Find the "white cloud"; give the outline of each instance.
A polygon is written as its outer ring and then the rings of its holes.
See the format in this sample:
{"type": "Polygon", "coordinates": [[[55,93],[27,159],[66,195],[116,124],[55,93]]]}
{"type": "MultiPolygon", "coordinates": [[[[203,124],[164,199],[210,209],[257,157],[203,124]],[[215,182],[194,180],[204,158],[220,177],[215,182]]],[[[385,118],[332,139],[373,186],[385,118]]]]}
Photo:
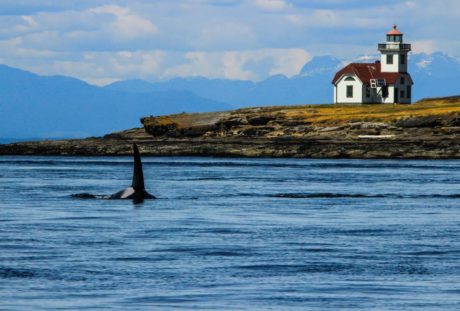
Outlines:
{"type": "Polygon", "coordinates": [[[412,9],[416,7],[417,5],[415,1],[406,1],[405,4],[408,8],[412,9]]]}
{"type": "Polygon", "coordinates": [[[305,63],[311,59],[311,55],[307,51],[300,49],[289,49],[285,50],[279,50],[275,59],[275,67],[271,69],[270,74],[273,75],[277,74],[281,74],[285,75],[289,77],[293,76],[299,73],[301,68],[305,65],[305,63]]]}
{"type": "Polygon", "coordinates": [[[425,68],[429,66],[431,64],[432,60],[429,60],[426,59],[422,60],[415,65],[420,68],[425,68]]]}
{"type": "Polygon", "coordinates": [[[179,1],[117,0],[45,1],[49,4],[38,7],[33,0],[9,1],[5,15],[5,4],[0,7],[0,59],[4,63],[45,74],[64,74],[78,77],[98,84],[119,79],[141,78],[150,80],[192,76],[220,78],[260,80],[274,74],[283,74],[289,76],[295,74],[312,55],[332,55],[344,59],[351,59],[361,55],[375,55],[377,43],[384,40],[385,34],[395,22],[403,32],[407,43],[412,43],[414,52],[431,52],[440,50],[460,58],[460,41],[457,26],[460,15],[460,2],[456,0],[431,1],[425,0],[391,0],[384,2],[349,0],[183,0],[179,1]]]}
{"type": "Polygon", "coordinates": [[[222,22],[216,25],[207,25],[203,27],[194,39],[192,45],[198,49],[209,49],[226,50],[245,45],[245,48],[249,48],[250,44],[258,41],[256,35],[251,28],[243,23],[232,23],[222,22]]]}
{"type": "Polygon", "coordinates": [[[115,5],[104,5],[106,6],[102,6],[89,9],[90,12],[98,13],[101,14],[108,13],[112,14],[116,16],[121,16],[128,15],[130,14],[130,10],[128,8],[115,5]]]}
{"type": "Polygon", "coordinates": [[[35,29],[39,27],[39,25],[34,19],[32,16],[21,16],[22,20],[26,23],[24,24],[19,24],[16,28],[20,31],[26,31],[35,29]]]}
{"type": "Polygon", "coordinates": [[[272,11],[279,11],[283,10],[289,6],[285,0],[254,0],[254,4],[258,7],[265,10],[272,11]]]}
{"type": "Polygon", "coordinates": [[[411,41],[413,53],[432,53],[438,50],[440,46],[437,46],[436,42],[432,40],[417,40],[412,42],[411,41]]]}
{"type": "Polygon", "coordinates": [[[117,80],[141,78],[147,80],[165,80],[177,77],[203,76],[209,78],[222,78],[240,80],[261,80],[270,75],[280,74],[291,76],[298,74],[301,68],[311,57],[306,51],[299,49],[264,49],[260,50],[211,52],[202,51],[186,52],[164,51],[160,50],[150,51],[88,52],[82,54],[68,53],[61,53],[38,51],[42,54],[33,55],[36,51],[22,51],[22,55],[26,60],[32,57],[36,59],[41,58],[40,62],[21,61],[10,65],[45,75],[53,75],[57,74],[73,76],[94,84],[103,85],[117,80]]]}
{"type": "Polygon", "coordinates": [[[246,80],[260,80],[268,77],[255,70],[251,70],[250,63],[261,63],[266,66],[259,71],[267,72],[271,75],[280,74],[291,76],[298,74],[303,65],[311,58],[308,52],[301,49],[263,49],[261,50],[239,51],[213,52],[190,52],[185,54],[185,58],[188,62],[172,67],[166,71],[165,79],[176,76],[188,77],[186,76],[204,76],[210,78],[220,78],[246,80]]]}
{"type": "Polygon", "coordinates": [[[297,25],[301,25],[303,24],[303,20],[301,16],[296,14],[288,14],[287,16],[286,14],[286,19],[291,23],[297,25]]]}
{"type": "Polygon", "coordinates": [[[102,15],[107,14],[114,16],[115,20],[107,25],[107,27],[110,31],[113,37],[122,40],[127,40],[158,34],[158,28],[148,19],[135,14],[127,8],[114,5],[108,5],[89,9],[89,12],[102,15]]]}

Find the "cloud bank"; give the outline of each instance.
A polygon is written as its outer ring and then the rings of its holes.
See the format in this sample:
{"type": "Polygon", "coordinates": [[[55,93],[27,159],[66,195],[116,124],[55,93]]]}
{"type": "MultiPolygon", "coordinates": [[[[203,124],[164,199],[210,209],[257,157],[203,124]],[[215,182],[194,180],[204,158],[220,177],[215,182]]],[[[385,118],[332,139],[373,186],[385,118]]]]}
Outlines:
{"type": "Polygon", "coordinates": [[[303,64],[316,55],[331,55],[341,58],[355,58],[362,55],[375,55],[377,43],[384,40],[384,35],[395,22],[404,33],[407,40],[413,44],[414,52],[442,51],[460,59],[460,38],[457,23],[460,16],[460,2],[455,0],[421,1],[390,0],[385,2],[353,0],[313,0],[309,1],[291,0],[176,0],[170,1],[148,0],[100,0],[60,1],[44,0],[40,1],[28,0],[3,0],[0,9],[0,63],[18,67],[47,75],[71,75],[96,84],[104,84],[123,79],[140,78],[151,80],[160,80],[178,77],[202,76],[216,78],[260,80],[275,74],[293,75],[298,73],[303,64]]]}

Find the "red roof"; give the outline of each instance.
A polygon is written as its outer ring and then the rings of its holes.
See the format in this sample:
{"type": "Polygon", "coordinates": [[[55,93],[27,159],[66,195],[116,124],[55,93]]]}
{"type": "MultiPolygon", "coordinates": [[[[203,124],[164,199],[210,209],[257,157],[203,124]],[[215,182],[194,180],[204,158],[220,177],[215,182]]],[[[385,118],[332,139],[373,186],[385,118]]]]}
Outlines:
{"type": "Polygon", "coordinates": [[[403,35],[398,29],[397,31],[397,27],[398,26],[394,25],[392,30],[387,33],[387,35],[403,35]]]}
{"type": "Polygon", "coordinates": [[[395,72],[381,72],[381,63],[351,63],[343,68],[335,74],[332,83],[334,84],[344,75],[355,75],[366,85],[370,85],[370,79],[385,79],[387,84],[394,84],[397,80],[401,73],[395,72]]]}

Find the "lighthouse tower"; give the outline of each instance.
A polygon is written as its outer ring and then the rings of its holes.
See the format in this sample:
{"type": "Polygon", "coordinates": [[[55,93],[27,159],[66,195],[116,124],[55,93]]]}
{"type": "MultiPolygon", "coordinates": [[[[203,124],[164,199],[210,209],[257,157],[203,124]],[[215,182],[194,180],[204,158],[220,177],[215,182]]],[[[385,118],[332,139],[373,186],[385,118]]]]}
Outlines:
{"type": "Polygon", "coordinates": [[[386,43],[382,43],[378,44],[378,49],[381,54],[381,60],[374,63],[353,63],[349,64],[337,72],[334,77],[332,82],[334,86],[334,103],[345,104],[397,103],[402,104],[411,104],[413,80],[408,72],[408,54],[411,50],[411,45],[403,43],[403,34],[394,26],[392,30],[386,34],[386,43]]]}
{"type": "Polygon", "coordinates": [[[403,44],[403,34],[398,30],[396,25],[394,25],[392,30],[387,33],[386,39],[386,43],[382,43],[378,44],[378,49],[381,53],[381,72],[388,72],[407,73],[408,53],[411,49],[411,44],[403,44]]]}

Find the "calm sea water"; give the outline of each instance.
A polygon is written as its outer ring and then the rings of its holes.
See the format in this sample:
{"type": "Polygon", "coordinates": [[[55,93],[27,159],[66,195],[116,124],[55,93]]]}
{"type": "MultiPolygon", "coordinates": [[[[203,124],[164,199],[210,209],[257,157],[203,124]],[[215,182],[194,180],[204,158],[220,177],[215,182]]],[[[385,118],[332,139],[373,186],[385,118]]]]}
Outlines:
{"type": "Polygon", "coordinates": [[[281,159],[143,158],[147,189],[160,198],[135,205],[129,201],[72,198],[75,193],[111,194],[130,184],[132,165],[130,157],[0,157],[0,310],[73,310],[77,309],[122,310],[165,310],[176,309],[247,310],[460,310],[460,161],[340,160],[281,159]]]}

